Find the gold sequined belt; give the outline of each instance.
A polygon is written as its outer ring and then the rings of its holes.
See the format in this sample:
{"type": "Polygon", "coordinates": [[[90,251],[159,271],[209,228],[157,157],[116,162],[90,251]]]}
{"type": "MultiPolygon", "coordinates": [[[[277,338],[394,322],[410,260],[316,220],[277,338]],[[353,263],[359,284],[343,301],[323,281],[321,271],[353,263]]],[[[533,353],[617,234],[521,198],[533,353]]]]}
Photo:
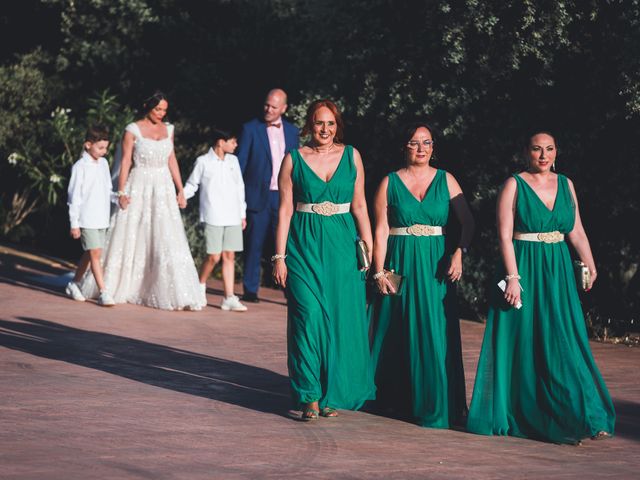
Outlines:
{"type": "Polygon", "coordinates": [[[400,235],[423,236],[439,236],[444,235],[445,229],[441,226],[435,226],[419,224],[415,224],[408,227],[394,227],[389,229],[389,235],[400,235]]]}
{"type": "Polygon", "coordinates": [[[325,216],[331,216],[337,214],[342,214],[349,213],[350,209],[351,203],[346,203],[338,204],[327,201],[320,203],[306,203],[298,202],[295,209],[300,212],[317,214],[325,216]]]}
{"type": "Polygon", "coordinates": [[[533,242],[556,243],[564,241],[564,234],[558,231],[553,231],[549,232],[530,233],[514,232],[513,235],[513,239],[518,240],[529,241],[533,242]]]}

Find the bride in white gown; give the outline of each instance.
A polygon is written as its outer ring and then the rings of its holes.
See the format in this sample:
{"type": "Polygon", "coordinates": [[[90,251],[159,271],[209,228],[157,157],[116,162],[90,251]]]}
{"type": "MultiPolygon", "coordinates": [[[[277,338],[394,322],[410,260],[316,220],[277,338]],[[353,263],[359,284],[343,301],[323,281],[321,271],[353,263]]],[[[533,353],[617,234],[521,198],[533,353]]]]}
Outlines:
{"type": "MultiPolygon", "coordinates": [[[[166,310],[198,310],[206,305],[199,282],[198,275],[190,251],[179,209],[186,206],[182,183],[173,145],[173,125],[162,122],[168,107],[168,102],[164,95],[158,92],[144,102],[144,117],[126,127],[122,145],[122,161],[120,169],[118,195],[119,211],[112,217],[107,241],[103,253],[105,290],[112,295],[116,303],[135,303],[166,310]]],[[[84,295],[93,299],[99,293],[92,276],[88,275],[84,279],[81,288],[84,295]]]]}

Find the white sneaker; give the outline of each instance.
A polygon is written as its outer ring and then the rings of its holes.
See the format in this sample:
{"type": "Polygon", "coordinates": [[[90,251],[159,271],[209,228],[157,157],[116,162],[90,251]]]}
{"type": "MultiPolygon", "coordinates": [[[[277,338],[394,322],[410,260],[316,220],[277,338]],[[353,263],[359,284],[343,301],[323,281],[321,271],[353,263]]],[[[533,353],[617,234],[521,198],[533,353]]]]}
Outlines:
{"type": "Polygon", "coordinates": [[[208,302],[206,294],[206,290],[207,288],[206,283],[200,283],[200,286],[202,294],[202,304],[205,308],[206,307],[208,302]]]}
{"type": "Polygon", "coordinates": [[[115,305],[115,303],[111,295],[106,291],[102,291],[99,296],[98,299],[97,303],[102,306],[110,307],[115,305]]]}
{"type": "Polygon", "coordinates": [[[86,300],[77,284],[73,281],[72,281],[67,284],[67,285],[65,289],[65,293],[71,298],[76,301],[84,301],[86,300]]]}
{"type": "Polygon", "coordinates": [[[247,311],[247,307],[240,302],[239,298],[235,295],[231,295],[231,296],[224,298],[221,304],[221,309],[225,311],[231,311],[242,312],[247,311]]]}

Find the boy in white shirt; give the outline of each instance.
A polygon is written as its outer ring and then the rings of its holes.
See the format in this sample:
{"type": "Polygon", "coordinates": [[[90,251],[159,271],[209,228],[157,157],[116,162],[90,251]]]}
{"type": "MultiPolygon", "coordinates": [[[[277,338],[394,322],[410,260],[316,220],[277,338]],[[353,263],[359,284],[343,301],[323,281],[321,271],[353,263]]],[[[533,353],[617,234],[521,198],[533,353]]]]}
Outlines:
{"type": "Polygon", "coordinates": [[[203,295],[206,303],[206,281],[217,263],[222,259],[222,274],[224,293],[221,309],[227,311],[246,311],[247,307],[241,303],[234,293],[235,263],[235,253],[243,250],[243,231],[246,227],[246,209],[244,184],[238,158],[232,154],[237,146],[236,136],[223,130],[213,129],[213,146],[208,153],[197,158],[194,168],[186,183],[184,190],[185,198],[190,199],[200,187],[199,201],[200,221],[204,223],[207,257],[201,268],[200,281],[203,295]]]}
{"type": "Polygon", "coordinates": [[[108,131],[102,126],[92,126],[87,131],[85,138],[84,151],[81,157],[73,166],[68,191],[68,204],[72,238],[81,240],[84,253],[79,262],[73,281],[69,282],[65,290],[68,296],[77,301],[84,301],[85,299],[78,285],[90,264],[94,278],[100,291],[97,304],[104,306],[114,306],[114,300],[105,289],[102,266],[100,260],[105,241],[110,218],[110,206],[112,198],[112,185],[108,162],[104,157],[109,145],[108,131]]]}

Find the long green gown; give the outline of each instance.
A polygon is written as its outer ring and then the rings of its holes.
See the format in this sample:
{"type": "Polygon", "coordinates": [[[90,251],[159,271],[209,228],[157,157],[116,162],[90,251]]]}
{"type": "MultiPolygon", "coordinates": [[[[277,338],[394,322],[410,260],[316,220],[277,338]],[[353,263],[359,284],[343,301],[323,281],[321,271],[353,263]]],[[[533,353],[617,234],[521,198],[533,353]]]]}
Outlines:
{"type": "MultiPolygon", "coordinates": [[[[504,300],[502,292],[495,286],[488,317],[468,420],[468,431],[488,435],[509,435],[562,443],[573,443],[602,431],[613,434],[615,419],[614,408],[605,384],[592,357],[568,248],[566,242],[550,243],[513,240],[522,290],[521,298],[523,306],[519,309],[511,308],[504,300]]],[[[514,230],[522,233],[558,231],[567,234],[573,229],[575,220],[575,205],[566,177],[558,174],[558,191],[553,208],[549,210],[529,185],[518,175],[514,175],[517,183],[517,197],[514,230]]],[[[498,278],[504,277],[504,265],[498,268],[498,278]]]]}
{"type": "MultiPolygon", "coordinates": [[[[294,403],[298,408],[308,402],[319,401],[320,408],[359,409],[365,401],[375,397],[375,388],[371,375],[364,278],[358,268],[356,250],[357,233],[353,217],[350,213],[327,216],[296,211],[292,217],[287,245],[288,351],[288,363],[291,389],[294,403]]],[[[320,203],[326,201],[340,204],[352,202],[356,177],[356,169],[353,159],[353,148],[347,145],[335,173],[327,183],[321,179],[310,168],[297,150],[292,150],[294,203],[320,203]]]]}
{"type": "MultiPolygon", "coordinates": [[[[417,424],[427,427],[448,428],[453,424],[459,423],[466,412],[465,386],[461,351],[460,328],[455,306],[455,288],[445,278],[449,256],[445,253],[445,236],[397,236],[389,235],[385,267],[405,277],[400,295],[380,296],[372,305],[370,311],[375,330],[372,352],[378,407],[391,410],[398,415],[412,418],[417,424]]],[[[445,226],[448,220],[450,199],[445,170],[438,170],[423,200],[417,200],[395,172],[389,175],[387,192],[388,210],[389,227],[406,227],[416,224],[445,226]]]]}

